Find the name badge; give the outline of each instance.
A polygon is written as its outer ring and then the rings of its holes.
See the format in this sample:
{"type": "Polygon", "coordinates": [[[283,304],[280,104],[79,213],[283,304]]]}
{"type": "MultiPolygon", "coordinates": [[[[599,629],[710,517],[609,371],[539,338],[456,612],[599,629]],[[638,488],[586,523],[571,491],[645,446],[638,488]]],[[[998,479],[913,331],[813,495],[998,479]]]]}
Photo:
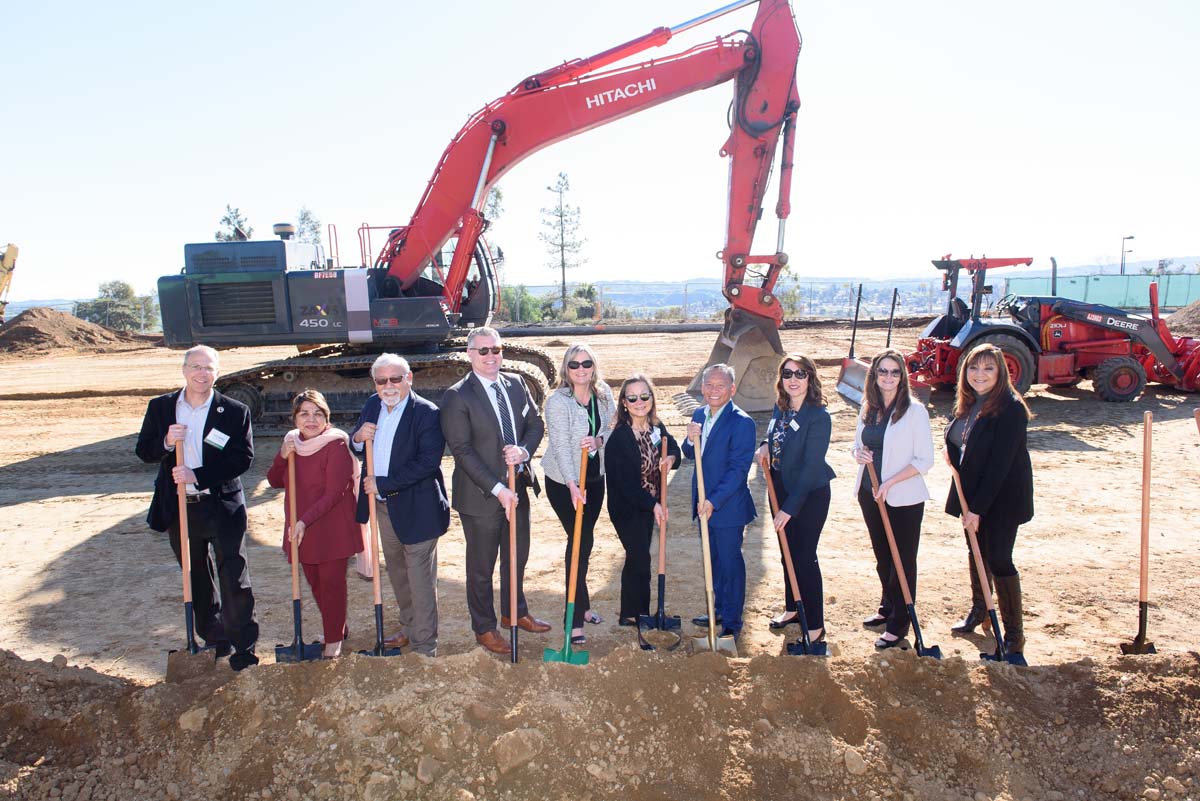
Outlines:
{"type": "Polygon", "coordinates": [[[794,418],[789,424],[789,426],[794,432],[800,430],[797,422],[794,418]]]}
{"type": "Polygon", "coordinates": [[[222,451],[228,442],[230,437],[214,427],[205,438],[204,442],[222,451]]]}
{"type": "Polygon", "coordinates": [[[530,410],[530,404],[526,403],[521,413],[521,417],[527,417],[530,410]]]}
{"type": "Polygon", "coordinates": [[[651,435],[650,439],[652,443],[656,447],[660,445],[661,441],[661,434],[659,430],[655,428],[651,430],[651,435]]]}

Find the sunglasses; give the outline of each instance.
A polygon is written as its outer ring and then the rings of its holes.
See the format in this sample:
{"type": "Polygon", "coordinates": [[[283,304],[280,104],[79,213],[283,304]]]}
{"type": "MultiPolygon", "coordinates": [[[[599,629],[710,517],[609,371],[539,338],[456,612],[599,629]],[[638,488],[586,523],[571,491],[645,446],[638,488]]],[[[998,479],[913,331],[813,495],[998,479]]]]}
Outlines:
{"type": "Polygon", "coordinates": [[[592,368],[595,363],[591,360],[586,360],[582,361],[570,361],[567,363],[567,367],[572,370],[583,368],[588,369],[592,368]]]}
{"type": "Polygon", "coordinates": [[[876,375],[880,377],[889,377],[898,378],[902,376],[903,372],[901,368],[876,368],[876,375]]]}
{"type": "Polygon", "coordinates": [[[376,386],[383,386],[389,383],[396,385],[402,385],[407,379],[407,375],[396,377],[385,377],[373,379],[376,386]]]}
{"type": "Polygon", "coordinates": [[[625,398],[626,402],[631,404],[640,401],[650,401],[654,396],[650,393],[642,393],[640,394],[634,394],[626,395],[625,398]]]}
{"type": "Polygon", "coordinates": [[[490,346],[492,347],[484,346],[486,347],[474,348],[468,348],[468,350],[474,350],[482,356],[487,356],[493,354],[498,355],[502,355],[503,346],[490,346]]]}
{"type": "Polygon", "coordinates": [[[781,378],[786,380],[794,378],[802,380],[809,378],[810,372],[804,369],[796,369],[794,370],[785,368],[780,371],[781,378]]]}

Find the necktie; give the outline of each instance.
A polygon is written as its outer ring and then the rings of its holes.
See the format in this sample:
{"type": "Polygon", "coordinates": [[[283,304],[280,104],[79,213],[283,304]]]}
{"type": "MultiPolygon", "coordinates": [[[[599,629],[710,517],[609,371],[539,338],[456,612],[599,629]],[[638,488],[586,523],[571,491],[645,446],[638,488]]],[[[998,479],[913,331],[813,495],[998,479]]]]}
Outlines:
{"type": "Polygon", "coordinates": [[[495,393],[500,416],[503,437],[506,445],[516,445],[512,419],[505,396],[501,389],[499,382],[492,383],[492,388],[495,393]]]}

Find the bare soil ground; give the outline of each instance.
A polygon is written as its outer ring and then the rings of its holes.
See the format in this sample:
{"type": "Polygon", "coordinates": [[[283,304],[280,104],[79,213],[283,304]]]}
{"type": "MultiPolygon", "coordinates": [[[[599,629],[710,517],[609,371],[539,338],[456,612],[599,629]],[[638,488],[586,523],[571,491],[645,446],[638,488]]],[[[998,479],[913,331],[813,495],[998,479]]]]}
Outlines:
{"type": "MultiPolygon", "coordinates": [[[[766,620],[782,608],[783,578],[757,467],[750,476],[761,518],[746,531],[747,623],[737,659],[637,650],[632,632],[615,626],[623,552],[605,515],[599,523],[589,579],[594,608],[606,621],[588,628],[589,667],[542,664],[542,647],[561,647],[565,535],[544,498],[534,503],[534,544],[526,577],[531,610],[555,624],[550,635],[522,637],[522,662],[515,667],[480,652],[472,643],[463,588],[463,538],[456,519],[440,546],[441,656],[272,665],[273,645],[291,641],[290,572],[280,552],[282,497],[263,477],[280,441],[260,436],[257,461],[245,478],[250,510],[250,561],[262,630],[259,667],[234,675],[222,661],[178,682],[163,682],[167,650],[182,643],[179,575],[165,540],[144,525],[154,471],[133,457],[133,443],[148,397],[179,385],[179,353],[132,344],[84,354],[64,349],[0,358],[0,609],[0,787],[14,798],[104,799],[168,798],[695,799],[1107,799],[1200,797],[1200,668],[1196,654],[1200,438],[1191,414],[1200,398],[1153,386],[1136,404],[1103,404],[1088,387],[1030,393],[1037,517],[1021,529],[1015,557],[1025,585],[1028,670],[977,662],[986,637],[951,637],[949,627],[970,603],[962,532],[941,510],[950,476],[940,459],[927,478],[935,497],[925,509],[917,603],[927,640],[947,653],[942,663],[905,653],[876,654],[859,621],[871,612],[880,592],[853,488],[852,442],[855,410],[831,391],[849,331],[835,326],[783,332],[784,343],[819,358],[833,416],[834,502],[820,548],[832,658],[790,657],[766,620]],[[1142,415],[1155,412],[1150,633],[1160,655],[1122,658],[1117,647],[1136,633],[1142,415]]],[[[685,420],[670,404],[711,349],[713,334],[593,336],[605,372],[616,380],[638,369],[659,379],[659,407],[677,435],[685,420]]],[[[687,465],[672,478],[667,611],[689,618],[703,606],[698,537],[685,512],[692,469],[687,465]]],[[[351,580],[350,647],[367,648],[374,639],[370,584],[351,580]]],[[[226,351],[222,367],[227,373],[288,352],[273,348],[226,351]]],[[[951,398],[935,392],[931,407],[939,437],[951,398]]],[[[861,353],[883,345],[884,330],[859,331],[861,353]]],[[[306,632],[315,637],[320,619],[305,589],[306,632]]],[[[912,346],[918,330],[908,326],[893,335],[902,349],[912,346]]],[[[533,340],[561,356],[566,339],[533,340]]],[[[385,616],[395,621],[385,579],[385,616]]]]}

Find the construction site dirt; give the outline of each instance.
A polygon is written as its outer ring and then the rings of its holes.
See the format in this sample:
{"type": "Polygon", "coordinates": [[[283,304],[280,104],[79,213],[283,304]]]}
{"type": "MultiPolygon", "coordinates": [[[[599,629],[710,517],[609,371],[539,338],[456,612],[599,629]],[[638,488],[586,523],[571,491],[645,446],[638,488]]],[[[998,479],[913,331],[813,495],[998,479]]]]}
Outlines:
{"type": "MultiPolygon", "coordinates": [[[[283,493],[268,487],[264,474],[281,440],[261,435],[246,482],[252,579],[258,602],[261,665],[235,675],[223,660],[165,682],[166,652],[183,644],[179,574],[166,539],[144,523],[155,471],[132,454],[148,396],[180,386],[181,353],[127,341],[7,353],[0,361],[0,645],[0,791],[20,799],[596,799],[891,799],[911,801],[1200,798],[1200,663],[1196,655],[1200,441],[1193,415],[1200,397],[1154,385],[1135,403],[1103,403],[1088,386],[1029,392],[1036,516],[1020,530],[1014,558],[1025,587],[1026,668],[978,662],[990,638],[951,636],[949,628],[970,606],[966,546],[959,522],[941,511],[952,481],[940,455],[929,474],[917,596],[925,641],[941,646],[943,661],[873,648],[874,635],[859,626],[880,598],[873,557],[853,490],[855,466],[850,455],[857,409],[832,392],[850,327],[834,324],[782,331],[783,344],[817,359],[832,418],[833,501],[820,546],[830,658],[785,655],[787,639],[767,624],[783,608],[784,576],[758,467],[748,477],[760,514],[745,535],[748,591],[739,656],[639,651],[634,630],[616,626],[623,551],[605,514],[600,518],[589,576],[592,607],[605,621],[586,628],[590,665],[543,664],[542,648],[561,644],[565,535],[546,498],[535,500],[526,588],[532,613],[554,624],[550,634],[521,636],[521,662],[513,666],[476,648],[466,612],[463,532],[455,516],[439,547],[440,655],[272,665],[272,645],[292,640],[289,566],[281,552],[283,493]],[[1154,412],[1149,633],[1159,654],[1123,657],[1118,646],[1137,629],[1142,413],[1154,412]]],[[[673,401],[709,354],[711,332],[590,336],[606,378],[613,384],[639,370],[655,377],[663,420],[681,438],[686,420],[673,401]]],[[[671,478],[667,611],[688,620],[704,606],[698,537],[688,509],[692,468],[687,464],[671,478]]],[[[351,578],[348,653],[373,645],[374,629],[370,583],[351,578]]],[[[228,372],[294,352],[282,347],[226,350],[221,367],[228,372]]],[[[950,415],[952,393],[934,392],[930,404],[936,441],[950,415]]],[[[867,356],[883,345],[885,329],[860,327],[856,349],[867,356]]],[[[921,329],[910,322],[893,331],[894,346],[909,350],[921,329]]],[[[560,358],[572,337],[527,338],[560,358]]],[[[319,615],[305,586],[303,611],[308,633],[319,631],[319,615]]],[[[396,607],[385,584],[385,619],[394,628],[396,607]]]]}

